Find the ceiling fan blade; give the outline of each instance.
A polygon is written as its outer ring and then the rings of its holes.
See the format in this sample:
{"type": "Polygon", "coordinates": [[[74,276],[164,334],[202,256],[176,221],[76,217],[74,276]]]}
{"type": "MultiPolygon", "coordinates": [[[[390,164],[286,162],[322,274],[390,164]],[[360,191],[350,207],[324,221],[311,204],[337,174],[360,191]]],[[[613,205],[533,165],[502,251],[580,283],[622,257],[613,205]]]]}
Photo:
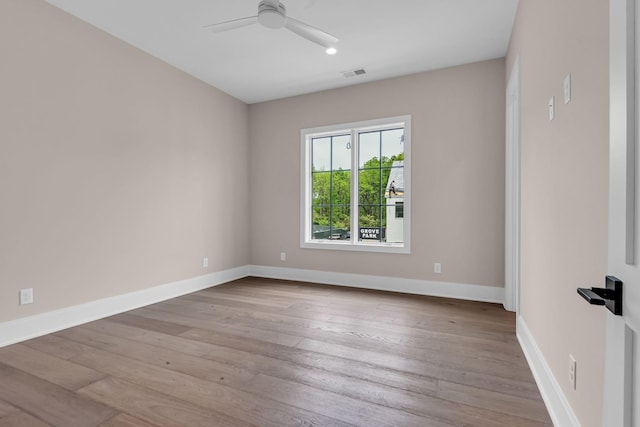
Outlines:
{"type": "Polygon", "coordinates": [[[250,16],[252,17],[247,17],[228,21],[207,25],[202,28],[209,29],[214,32],[220,32],[234,29],[239,28],[253,24],[258,22],[258,16],[250,16]]]}
{"type": "Polygon", "coordinates": [[[307,4],[304,8],[305,10],[308,9],[312,8],[315,4],[318,1],[316,0],[309,0],[307,4]]]}
{"type": "Polygon", "coordinates": [[[285,27],[289,30],[302,37],[326,48],[333,47],[339,40],[334,36],[321,30],[287,16],[285,27]]]}

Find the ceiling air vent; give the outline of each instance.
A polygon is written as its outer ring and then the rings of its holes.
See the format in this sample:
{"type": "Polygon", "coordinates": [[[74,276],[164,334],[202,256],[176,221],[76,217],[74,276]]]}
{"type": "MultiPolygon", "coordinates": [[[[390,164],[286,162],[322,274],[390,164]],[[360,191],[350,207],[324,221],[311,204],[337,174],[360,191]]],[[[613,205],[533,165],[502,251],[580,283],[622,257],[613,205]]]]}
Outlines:
{"type": "Polygon", "coordinates": [[[351,77],[358,76],[366,74],[366,70],[362,68],[360,69],[359,69],[343,72],[344,77],[351,77]]]}

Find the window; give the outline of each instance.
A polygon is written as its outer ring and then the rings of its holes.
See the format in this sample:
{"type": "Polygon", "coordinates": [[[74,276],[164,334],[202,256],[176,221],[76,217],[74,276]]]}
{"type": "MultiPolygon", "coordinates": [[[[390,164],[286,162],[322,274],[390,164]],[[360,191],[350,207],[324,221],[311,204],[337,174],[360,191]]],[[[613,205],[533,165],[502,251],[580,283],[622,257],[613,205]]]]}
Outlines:
{"type": "Polygon", "coordinates": [[[403,218],[404,204],[403,202],[396,202],[395,207],[395,217],[398,218],[403,218]]]}
{"type": "Polygon", "coordinates": [[[302,162],[301,247],[408,253],[410,251],[409,240],[410,232],[410,116],[393,118],[302,130],[302,162]]]}

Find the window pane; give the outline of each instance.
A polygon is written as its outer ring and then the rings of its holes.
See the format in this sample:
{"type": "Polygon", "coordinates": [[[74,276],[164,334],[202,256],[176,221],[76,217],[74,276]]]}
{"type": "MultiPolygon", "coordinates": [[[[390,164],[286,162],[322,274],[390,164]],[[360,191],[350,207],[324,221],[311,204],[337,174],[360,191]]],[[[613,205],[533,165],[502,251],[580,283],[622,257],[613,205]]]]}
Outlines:
{"type": "Polygon", "coordinates": [[[403,161],[396,161],[392,165],[398,166],[385,171],[385,174],[388,174],[385,198],[385,202],[387,205],[385,209],[386,215],[386,241],[390,243],[403,243],[404,213],[404,167],[397,165],[402,165],[403,161]]]}
{"type": "Polygon", "coordinates": [[[311,239],[328,239],[331,233],[330,220],[330,207],[314,207],[312,210],[312,228],[311,239]]]}
{"type": "Polygon", "coordinates": [[[323,207],[314,207],[312,210],[313,223],[312,224],[312,239],[317,240],[348,240],[350,237],[350,206],[341,206],[335,207],[325,206],[323,207]]]}
{"type": "Polygon", "coordinates": [[[386,231],[385,236],[388,243],[403,243],[404,211],[404,205],[403,201],[395,201],[385,207],[385,227],[386,231]]]}
{"type": "MultiPolygon", "coordinates": [[[[383,169],[383,176],[386,176],[386,183],[385,187],[382,191],[384,192],[384,197],[389,198],[402,198],[404,194],[404,169],[403,165],[398,167],[388,169],[383,169]]],[[[394,162],[394,165],[402,165],[402,162],[394,162]]]]}
{"type": "Polygon", "coordinates": [[[331,185],[331,172],[316,172],[312,174],[312,206],[325,205],[330,205],[331,185]]]}
{"type": "Polygon", "coordinates": [[[351,170],[351,135],[344,135],[342,136],[337,136],[332,138],[332,170],[351,170]]]}
{"type": "Polygon", "coordinates": [[[359,204],[364,205],[381,204],[381,190],[382,183],[380,173],[380,169],[367,169],[359,171],[359,204]]]}
{"type": "Polygon", "coordinates": [[[332,207],[331,216],[331,234],[330,238],[333,240],[348,240],[350,237],[350,206],[339,206],[337,207],[332,207]]]}
{"type": "Polygon", "coordinates": [[[380,151],[380,131],[375,131],[373,132],[358,133],[359,149],[359,168],[379,167],[380,151]]]}
{"type": "Polygon", "coordinates": [[[388,203],[384,198],[394,197],[394,189],[397,195],[398,184],[395,180],[395,177],[391,175],[392,169],[390,168],[385,168],[381,170],[381,177],[382,177],[379,190],[381,199],[383,204],[388,203]]]}
{"type": "Polygon", "coordinates": [[[350,206],[351,200],[351,172],[339,170],[331,173],[331,205],[339,205],[350,206]]]}
{"type": "Polygon", "coordinates": [[[395,160],[404,160],[404,129],[393,129],[382,131],[381,140],[381,147],[382,157],[386,160],[384,166],[391,166],[386,162],[390,163],[395,160]]]}
{"type": "Polygon", "coordinates": [[[384,231],[382,228],[381,219],[381,205],[367,205],[363,206],[360,206],[359,219],[359,230],[358,241],[375,241],[380,242],[383,237],[384,231]]]}
{"type": "Polygon", "coordinates": [[[327,137],[325,138],[313,138],[311,141],[311,147],[313,170],[316,171],[327,171],[331,170],[331,138],[327,137]]]}

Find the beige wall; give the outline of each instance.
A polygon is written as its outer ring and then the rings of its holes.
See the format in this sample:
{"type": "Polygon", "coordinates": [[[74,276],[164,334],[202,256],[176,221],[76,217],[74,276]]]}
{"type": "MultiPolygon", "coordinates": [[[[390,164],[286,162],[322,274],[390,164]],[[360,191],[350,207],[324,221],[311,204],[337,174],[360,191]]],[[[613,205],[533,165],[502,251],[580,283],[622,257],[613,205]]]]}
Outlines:
{"type": "Polygon", "coordinates": [[[251,261],[258,265],[377,275],[492,286],[504,286],[504,92],[505,80],[504,59],[489,61],[280,100],[250,105],[251,261]],[[412,115],[412,251],[411,255],[363,253],[300,248],[300,129],[400,115],[412,115]],[[443,272],[440,276],[433,273],[433,262],[441,262],[443,272]],[[287,252],[287,262],[280,262],[280,251],[287,252]]]}
{"type": "Polygon", "coordinates": [[[522,213],[522,239],[521,314],[583,427],[600,426],[603,381],[605,309],[588,306],[576,293],[576,287],[603,286],[607,262],[608,146],[608,1],[563,0],[558,1],[521,0],[506,65],[510,68],[519,53],[521,62],[522,213]],[[568,381],[569,353],[574,355],[578,362],[577,390],[573,390],[568,381]],[[563,104],[563,81],[568,72],[572,75],[573,97],[568,105],[563,104]],[[548,121],[547,102],[553,94],[556,98],[556,119],[548,121]]]}
{"type": "Polygon", "coordinates": [[[0,322],[248,264],[248,107],[241,102],[137,50],[39,0],[1,0],[0,7],[0,183],[0,322]],[[18,289],[34,287],[35,304],[18,307],[18,289]],[[209,256],[210,266],[202,269],[202,257],[209,256]]]}

